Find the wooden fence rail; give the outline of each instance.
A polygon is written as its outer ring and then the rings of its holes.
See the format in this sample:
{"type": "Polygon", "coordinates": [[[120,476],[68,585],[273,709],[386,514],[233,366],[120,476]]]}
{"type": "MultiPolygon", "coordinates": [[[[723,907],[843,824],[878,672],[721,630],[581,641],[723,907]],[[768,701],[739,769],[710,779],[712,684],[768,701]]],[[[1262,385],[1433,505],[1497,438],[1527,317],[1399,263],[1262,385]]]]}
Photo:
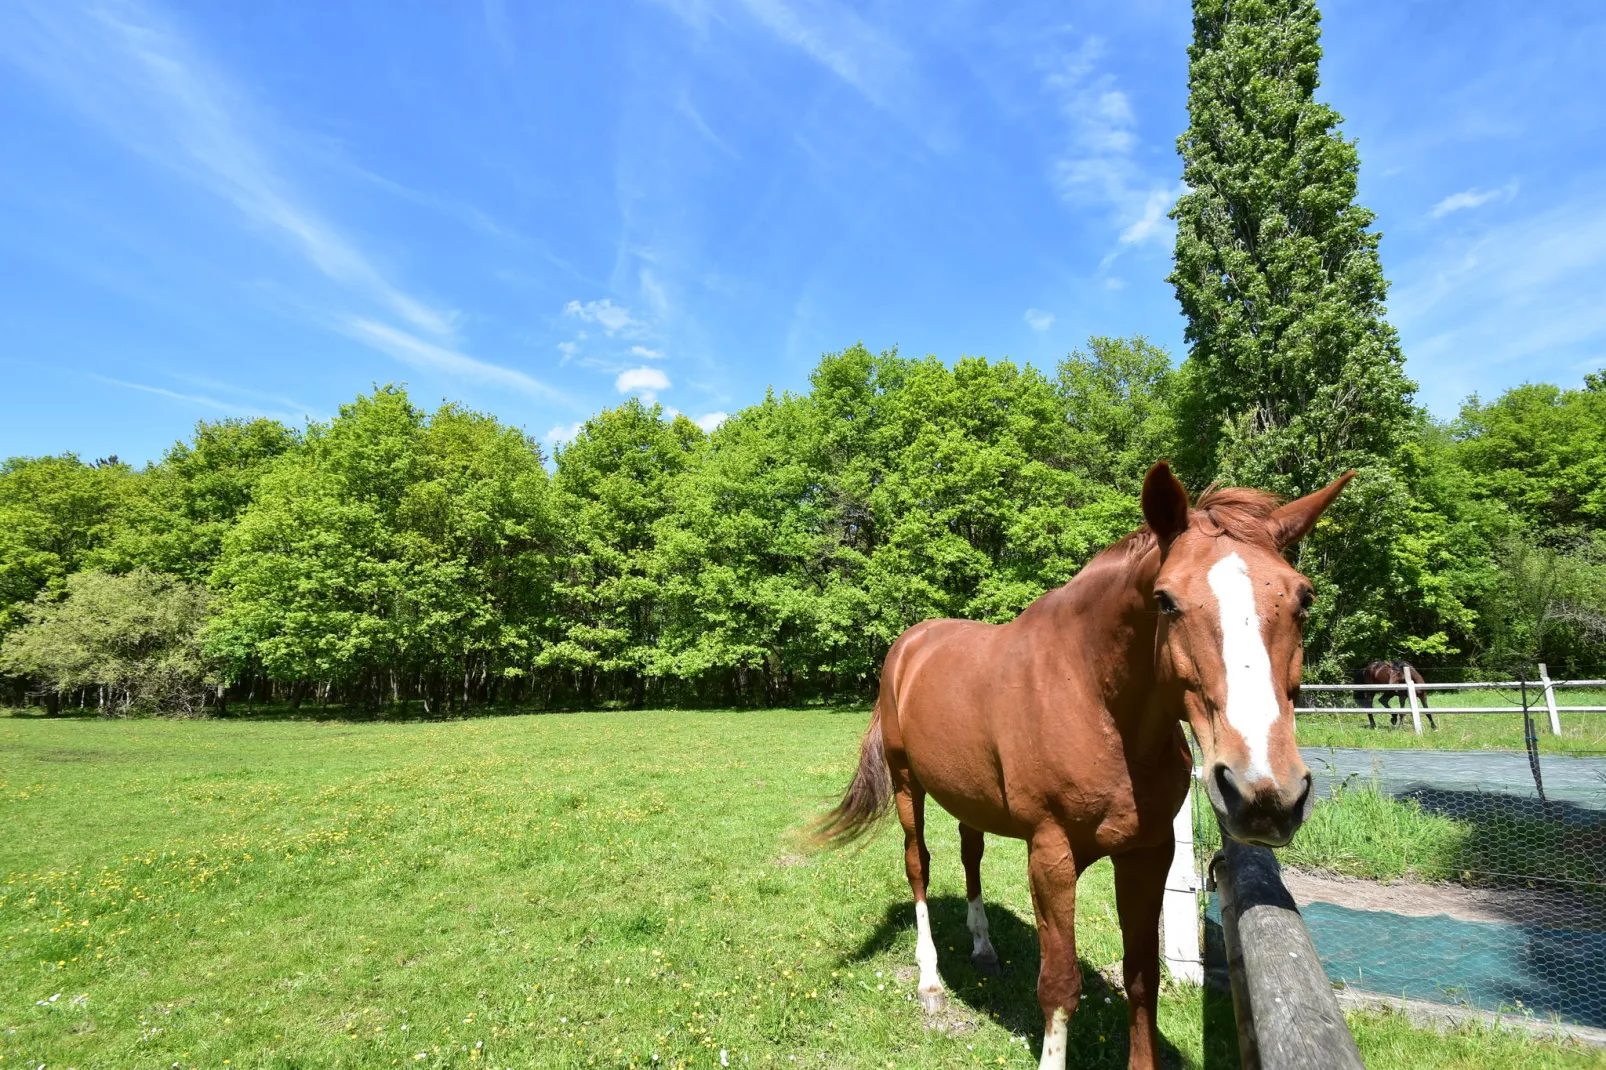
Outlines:
{"type": "Polygon", "coordinates": [[[1282,881],[1276,855],[1268,848],[1247,846],[1222,835],[1223,847],[1211,863],[1211,872],[1220,897],[1223,932],[1243,1070],[1362,1070],[1362,1060],[1297,906],[1282,881]]]}

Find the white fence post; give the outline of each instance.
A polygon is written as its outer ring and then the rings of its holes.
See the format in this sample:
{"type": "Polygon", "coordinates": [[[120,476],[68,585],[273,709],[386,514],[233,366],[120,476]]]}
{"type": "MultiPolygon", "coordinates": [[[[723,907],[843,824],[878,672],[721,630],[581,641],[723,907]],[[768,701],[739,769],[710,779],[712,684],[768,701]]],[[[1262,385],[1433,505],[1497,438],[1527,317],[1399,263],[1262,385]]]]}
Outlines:
{"type": "Polygon", "coordinates": [[[1411,671],[1408,670],[1404,673],[1412,719],[1415,734],[1419,736],[1423,735],[1422,723],[1417,693],[1411,671]]]}
{"type": "Polygon", "coordinates": [[[1166,880],[1163,902],[1162,927],[1165,961],[1173,978],[1201,985],[1204,981],[1198,902],[1198,894],[1201,884],[1197,869],[1193,838],[1193,784],[1191,779],[1189,789],[1174,820],[1175,850],[1166,880]]]}
{"type": "Polygon", "coordinates": [[[1561,729],[1553,685],[1548,673],[1545,663],[1539,663],[1538,667],[1547,707],[1551,735],[1561,736],[1561,729]]]}

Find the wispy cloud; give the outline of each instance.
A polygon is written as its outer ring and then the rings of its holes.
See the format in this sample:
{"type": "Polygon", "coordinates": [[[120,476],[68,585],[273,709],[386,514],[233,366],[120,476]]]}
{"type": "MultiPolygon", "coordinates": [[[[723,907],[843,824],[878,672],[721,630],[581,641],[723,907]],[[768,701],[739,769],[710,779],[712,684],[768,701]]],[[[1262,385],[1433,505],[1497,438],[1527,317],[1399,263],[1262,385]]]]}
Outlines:
{"type": "Polygon", "coordinates": [[[1510,383],[1510,372],[1488,375],[1486,370],[1520,361],[1524,378],[1556,377],[1606,350],[1606,305],[1598,297],[1606,288],[1606,197],[1594,196],[1485,229],[1470,237],[1451,235],[1395,270],[1400,283],[1389,305],[1425,400],[1436,413],[1448,413],[1469,392],[1510,383]]]}
{"type": "Polygon", "coordinates": [[[633,355],[643,359],[663,359],[665,355],[662,351],[656,350],[640,345],[633,345],[630,350],[633,355]]]}
{"type": "Polygon", "coordinates": [[[1138,162],[1137,122],[1127,95],[1117,87],[1113,76],[1097,69],[1104,50],[1103,41],[1090,37],[1078,49],[1057,53],[1043,83],[1065,122],[1064,144],[1050,161],[1050,179],[1060,199],[1077,208],[1104,208],[1118,228],[1121,247],[1168,240],[1172,231],[1166,213],[1179,192],[1172,181],[1147,174],[1138,162]]]}
{"type": "MultiPolygon", "coordinates": [[[[741,12],[777,40],[803,53],[876,106],[891,112],[905,113],[920,106],[912,55],[889,32],[866,19],[855,6],[833,0],[657,0],[700,34],[706,35],[714,21],[729,27],[735,22],[726,12],[741,12]]],[[[705,137],[729,151],[693,110],[681,109],[705,137]]]]}
{"type": "Polygon", "coordinates": [[[677,100],[676,110],[703,138],[729,156],[739,159],[739,154],[715,133],[695,106],[686,92],[682,91],[677,100]]]}
{"type": "Polygon", "coordinates": [[[172,372],[166,372],[169,378],[208,390],[219,391],[281,406],[287,411],[300,411],[304,413],[312,413],[312,407],[290,397],[263,392],[210,378],[172,372]]]}
{"type": "Polygon", "coordinates": [[[623,332],[632,333],[640,331],[646,325],[633,317],[627,307],[613,304],[611,300],[605,298],[584,303],[577,300],[568,301],[564,309],[565,315],[600,326],[610,336],[623,332]]]}
{"type": "Polygon", "coordinates": [[[1056,318],[1053,313],[1034,308],[1028,308],[1024,314],[1024,320],[1035,332],[1046,332],[1054,323],[1056,318]]]}
{"type": "Polygon", "coordinates": [[[572,400],[562,392],[520,371],[480,360],[429,342],[385,324],[359,318],[350,318],[343,326],[352,337],[414,367],[498,386],[513,388],[529,395],[572,405],[572,400]]]}
{"type": "Polygon", "coordinates": [[[1145,204],[1142,216],[1122,231],[1119,240],[1122,244],[1139,244],[1157,237],[1169,240],[1170,234],[1167,215],[1171,206],[1175,202],[1181,191],[1180,185],[1177,189],[1152,189],[1145,204]]]}
{"type": "Polygon", "coordinates": [[[910,63],[909,54],[884,32],[868,22],[851,7],[828,0],[740,0],[747,12],[779,39],[799,49],[879,106],[890,108],[901,102],[910,63]]]}
{"type": "Polygon", "coordinates": [[[669,389],[672,385],[667,375],[660,369],[644,366],[623,371],[615,378],[615,389],[622,394],[635,394],[648,401],[655,400],[658,392],[669,389]]]}
{"type": "Polygon", "coordinates": [[[296,414],[289,411],[270,411],[256,406],[221,400],[207,395],[181,392],[162,387],[94,374],[90,374],[88,378],[121,388],[158,396],[203,407],[234,416],[269,417],[291,424],[296,424],[306,417],[306,413],[296,414]]]}
{"type": "Polygon", "coordinates": [[[1490,190],[1471,189],[1449,195],[1437,203],[1430,211],[1430,216],[1435,219],[1441,218],[1453,212],[1478,208],[1492,201],[1499,200],[1509,201],[1515,198],[1518,191],[1518,183],[1514,181],[1504,186],[1490,190]]]}
{"type": "Polygon", "coordinates": [[[456,315],[415,296],[397,284],[295,192],[268,151],[249,102],[169,24],[132,0],[81,9],[58,0],[24,2],[0,17],[0,55],[49,86],[128,147],[181,174],[235,206],[249,222],[293,248],[323,276],[379,304],[415,327],[443,337],[451,333],[456,315]]]}

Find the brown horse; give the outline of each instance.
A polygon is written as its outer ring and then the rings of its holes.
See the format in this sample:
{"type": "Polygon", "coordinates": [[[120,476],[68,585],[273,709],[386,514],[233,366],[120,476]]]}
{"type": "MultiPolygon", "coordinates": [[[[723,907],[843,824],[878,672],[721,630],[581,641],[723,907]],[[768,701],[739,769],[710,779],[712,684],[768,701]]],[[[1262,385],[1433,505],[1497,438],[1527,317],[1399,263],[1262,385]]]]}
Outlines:
{"type": "MultiPolygon", "coordinates": [[[[1374,661],[1357,670],[1354,679],[1355,684],[1379,685],[1404,684],[1408,678],[1414,683],[1420,685],[1426,682],[1419,670],[1405,661],[1374,661]]],[[[1396,726],[1403,720],[1408,701],[1407,691],[1402,690],[1381,692],[1363,691],[1356,692],[1356,698],[1360,706],[1368,710],[1369,727],[1376,728],[1375,718],[1371,712],[1373,699],[1376,695],[1382,708],[1387,709],[1390,697],[1397,699],[1399,710],[1390,714],[1391,727],[1396,726]]],[[[1425,712],[1428,702],[1426,692],[1419,692],[1417,698],[1419,704],[1425,712]]],[[[1429,711],[1427,718],[1431,729],[1437,730],[1432,715],[1429,711]]]]}
{"type": "Polygon", "coordinates": [[[821,840],[850,839],[870,828],[894,800],[905,835],[906,871],[915,902],[920,1001],[928,1012],[942,1008],[944,997],[926,903],[930,859],[923,838],[926,795],[958,819],[975,965],[986,972],[999,969],[981,898],[980,869],[985,833],[1025,839],[1041,955],[1038,995],[1045,1021],[1041,1068],[1065,1066],[1068,1025],[1082,987],[1073,934],[1077,878],[1091,862],[1111,856],[1123,939],[1132,1068],[1158,1068],[1159,921],[1165,876],[1173,854],[1173,819],[1188,792],[1192,761],[1182,722],[1188,721],[1203,751],[1207,794],[1227,834],[1247,843],[1286,845],[1312,806],[1311,777],[1295,745],[1292,708],[1302,669],[1302,625],[1314,594],[1282,554],[1312,527],[1352,474],[1287,505],[1255,489],[1207,491],[1195,509],[1165,461],[1150,469],[1141,494],[1145,526],[1095,557],[1067,586],[1047,593],[1007,625],[932,619],[907,630],[889,651],[856,774],[842,801],[816,829],[821,840]]]}

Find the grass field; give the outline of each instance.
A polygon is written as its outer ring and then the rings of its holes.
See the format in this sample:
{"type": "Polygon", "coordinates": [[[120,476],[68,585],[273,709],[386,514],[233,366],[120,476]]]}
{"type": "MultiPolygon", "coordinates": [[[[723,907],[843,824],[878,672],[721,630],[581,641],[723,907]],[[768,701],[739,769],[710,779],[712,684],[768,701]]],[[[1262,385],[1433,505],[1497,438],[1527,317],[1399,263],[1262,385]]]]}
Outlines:
{"type": "MultiPolygon", "coordinates": [[[[1035,1066],[1040,1024],[1034,993],[1037,953],[1020,843],[992,842],[986,866],[993,936],[1007,967],[1001,980],[971,970],[954,823],[932,820],[933,915],[942,972],[954,996],[945,1032],[926,1028],[913,997],[913,928],[898,835],[883,835],[864,850],[806,856],[789,836],[843,787],[866,714],[817,711],[612,713],[396,724],[287,721],[109,721],[0,716],[0,962],[0,1067],[460,1067],[705,1066],[743,1066],[1035,1066]]],[[[1390,1016],[1351,1018],[1369,1067],[1570,1067],[1606,1065],[1598,1054],[1493,1032],[1423,1033],[1390,1016]]],[[[1078,928],[1087,992],[1071,1033],[1072,1066],[1124,1066],[1125,1010],[1120,994],[1098,979],[1121,955],[1108,866],[1100,863],[1082,881],[1078,928]]],[[[1166,989],[1160,1018],[1173,1066],[1235,1067],[1230,1008],[1222,998],[1182,985],[1166,989]]]]}
{"type": "MultiPolygon", "coordinates": [[[[1524,722],[1519,709],[1515,714],[1433,714],[1439,728],[1431,729],[1424,718],[1422,737],[1414,733],[1408,715],[1399,727],[1390,727],[1388,714],[1376,710],[1377,729],[1368,729],[1364,714],[1300,714],[1295,728],[1300,745],[1387,748],[1524,750],[1524,722]]],[[[1539,749],[1546,753],[1606,755],[1606,713],[1562,713],[1559,717],[1563,729],[1561,736],[1550,735],[1546,710],[1541,706],[1533,711],[1539,749]]],[[[1512,692],[1470,691],[1432,694],[1431,700],[1435,706],[1498,706],[1513,703],[1512,692]]],[[[1606,691],[1558,690],[1559,705],[1606,705],[1606,691]]]]}

